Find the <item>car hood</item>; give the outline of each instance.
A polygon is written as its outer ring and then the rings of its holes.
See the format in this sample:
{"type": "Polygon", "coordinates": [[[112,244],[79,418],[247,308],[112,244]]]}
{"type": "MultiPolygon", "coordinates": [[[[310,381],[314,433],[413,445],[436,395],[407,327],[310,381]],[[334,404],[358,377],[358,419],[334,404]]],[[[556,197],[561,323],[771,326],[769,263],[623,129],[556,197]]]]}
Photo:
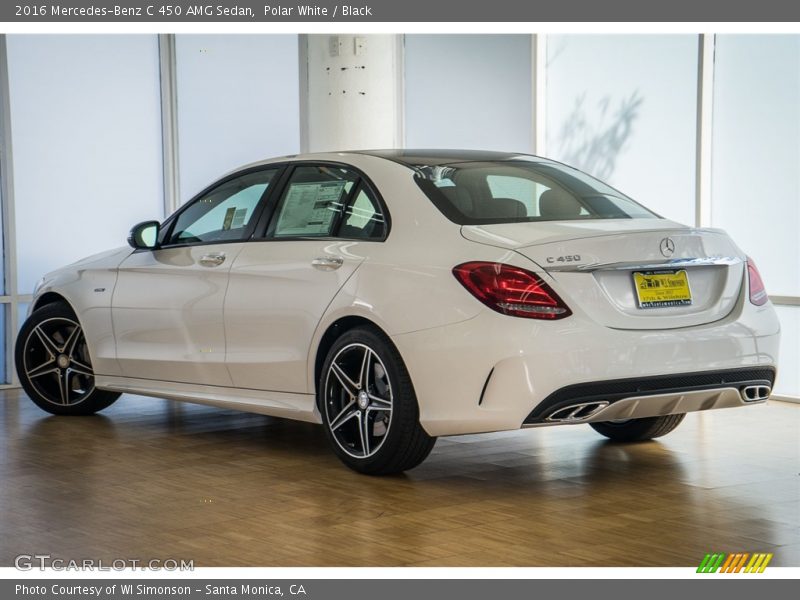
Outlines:
{"type": "Polygon", "coordinates": [[[113,249],[104,251],[78,260],[48,273],[42,279],[33,294],[37,295],[48,290],[58,282],[62,283],[80,278],[82,272],[88,269],[115,270],[133,250],[127,245],[113,249]]]}
{"type": "Polygon", "coordinates": [[[63,267],[65,269],[78,269],[91,266],[93,268],[107,268],[112,269],[117,268],[126,257],[130,255],[133,250],[130,246],[122,246],[117,248],[105,251],[83,258],[63,267]]]}

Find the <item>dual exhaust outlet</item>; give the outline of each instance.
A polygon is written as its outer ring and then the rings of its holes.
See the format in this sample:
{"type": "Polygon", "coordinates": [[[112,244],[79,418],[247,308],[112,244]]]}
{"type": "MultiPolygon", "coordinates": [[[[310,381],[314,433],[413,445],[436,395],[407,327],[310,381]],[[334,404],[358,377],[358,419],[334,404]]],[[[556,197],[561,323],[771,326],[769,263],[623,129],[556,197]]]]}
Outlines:
{"type": "Polygon", "coordinates": [[[610,405],[608,401],[602,401],[596,401],[574,404],[556,410],[546,417],[546,421],[552,422],[573,423],[584,421],[590,418],[610,405]]]}
{"type": "Polygon", "coordinates": [[[764,385],[750,385],[741,388],[740,393],[741,397],[744,402],[751,402],[767,400],[771,393],[771,387],[764,385]]]}
{"type": "MultiPolygon", "coordinates": [[[[545,418],[546,422],[576,423],[587,421],[609,406],[611,402],[604,400],[600,400],[574,404],[560,408],[554,411],[545,418]]],[[[771,393],[771,388],[766,385],[748,385],[740,388],[740,394],[741,398],[744,402],[749,403],[767,400],[771,393]]]]}

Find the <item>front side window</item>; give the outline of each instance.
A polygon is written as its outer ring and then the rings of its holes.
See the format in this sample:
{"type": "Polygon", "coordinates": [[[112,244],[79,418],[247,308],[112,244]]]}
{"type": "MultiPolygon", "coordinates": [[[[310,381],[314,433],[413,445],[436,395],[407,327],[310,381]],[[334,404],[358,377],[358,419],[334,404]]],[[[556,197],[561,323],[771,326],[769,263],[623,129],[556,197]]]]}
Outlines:
{"type": "Polygon", "coordinates": [[[465,162],[448,165],[421,165],[417,167],[416,181],[435,205],[451,220],[462,225],[561,220],[645,218],[658,218],[656,215],[609,186],[575,169],[551,161],[513,160],[492,162],[465,162]]]}
{"type": "Polygon", "coordinates": [[[265,196],[271,182],[277,173],[276,168],[250,173],[225,182],[194,202],[179,214],[171,231],[167,244],[171,245],[243,240],[248,236],[260,202],[265,196]]]}
{"type": "Polygon", "coordinates": [[[358,174],[347,168],[335,166],[298,166],[294,170],[278,204],[277,210],[268,230],[268,236],[275,238],[299,238],[332,237],[373,239],[384,235],[384,218],[378,203],[362,182],[358,174]]]}

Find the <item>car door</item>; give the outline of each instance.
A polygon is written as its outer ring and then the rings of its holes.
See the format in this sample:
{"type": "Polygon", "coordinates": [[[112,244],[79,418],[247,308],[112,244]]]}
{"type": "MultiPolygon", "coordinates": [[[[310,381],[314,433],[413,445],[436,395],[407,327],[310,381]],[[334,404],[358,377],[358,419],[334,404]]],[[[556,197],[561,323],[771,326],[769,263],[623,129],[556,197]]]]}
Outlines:
{"type": "Polygon", "coordinates": [[[370,246],[381,242],[387,234],[385,212],[374,189],[353,169],[339,165],[325,165],[301,163],[293,168],[261,237],[257,236],[242,249],[232,265],[224,312],[227,341],[227,364],[235,387],[297,393],[308,393],[306,364],[313,335],[324,312],[336,294],[369,253],[370,246]]]}
{"type": "Polygon", "coordinates": [[[112,300],[112,319],[115,335],[117,359],[124,376],[136,378],[221,386],[231,386],[231,380],[225,364],[225,335],[222,312],[230,269],[245,241],[252,233],[270,190],[270,182],[277,180],[278,168],[262,168],[227,178],[201,194],[170,219],[159,236],[160,244],[155,250],[136,250],[121,264],[112,300]]]}

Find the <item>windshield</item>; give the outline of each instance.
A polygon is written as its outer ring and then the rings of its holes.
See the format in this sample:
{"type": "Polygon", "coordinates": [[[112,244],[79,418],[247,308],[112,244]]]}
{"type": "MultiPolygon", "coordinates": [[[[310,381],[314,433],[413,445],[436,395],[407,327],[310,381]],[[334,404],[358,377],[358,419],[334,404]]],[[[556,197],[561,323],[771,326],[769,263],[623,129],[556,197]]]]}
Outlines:
{"type": "Polygon", "coordinates": [[[558,163],[540,160],[517,159],[508,161],[484,162],[464,162],[440,165],[418,165],[416,179],[421,188],[442,213],[453,222],[463,225],[564,220],[660,218],[615,189],[577,170],[558,163]]]}

